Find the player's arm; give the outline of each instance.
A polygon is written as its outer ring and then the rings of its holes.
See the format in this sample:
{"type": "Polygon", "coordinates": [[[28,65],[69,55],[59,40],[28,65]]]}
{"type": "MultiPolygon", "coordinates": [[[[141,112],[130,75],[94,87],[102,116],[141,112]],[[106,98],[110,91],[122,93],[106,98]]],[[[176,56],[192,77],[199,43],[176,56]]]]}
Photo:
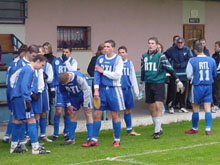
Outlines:
{"type": "Polygon", "coordinates": [[[214,59],[212,59],[213,61],[213,68],[214,68],[212,73],[213,77],[216,77],[217,75],[217,68],[216,63],[214,59]]]}
{"type": "Polygon", "coordinates": [[[54,77],[53,69],[51,64],[49,63],[48,62],[46,68],[45,72],[47,75],[48,76],[46,80],[47,83],[51,83],[53,81],[54,77]]]}
{"type": "Polygon", "coordinates": [[[139,94],[138,82],[137,84],[137,82],[136,75],[133,63],[131,62],[130,61],[131,67],[131,71],[130,69],[131,73],[130,71],[130,76],[129,76],[133,89],[136,96],[137,98],[139,94]]]}
{"type": "Polygon", "coordinates": [[[118,56],[115,63],[115,68],[113,72],[109,71],[103,70],[102,74],[103,72],[103,76],[104,75],[110,79],[115,80],[119,80],[121,78],[122,74],[123,66],[124,64],[121,57],[119,56],[118,56]]]}
{"type": "Polygon", "coordinates": [[[26,75],[22,78],[21,83],[22,85],[21,92],[24,99],[25,100],[29,100],[30,102],[31,98],[31,89],[32,91],[31,85],[33,81],[33,75],[34,73],[29,71],[24,73],[26,75]]]}
{"type": "MultiPolygon", "coordinates": [[[[97,98],[95,99],[99,98],[99,89],[100,81],[101,73],[96,70],[94,72],[94,82],[93,80],[94,84],[94,98],[97,98]]],[[[96,66],[100,66],[99,59],[99,57],[96,61],[96,65],[95,63],[96,66]]]]}
{"type": "Polygon", "coordinates": [[[77,71],[77,65],[78,65],[76,60],[74,59],[72,59],[71,63],[70,60],[72,58],[69,58],[69,60],[65,61],[66,66],[69,72],[70,71],[77,71]]]}
{"type": "Polygon", "coordinates": [[[84,101],[83,103],[83,107],[88,107],[89,103],[91,103],[91,89],[87,82],[85,78],[78,76],[77,77],[77,81],[80,86],[80,87],[83,92],[83,97],[84,101]]]}
{"type": "Polygon", "coordinates": [[[191,60],[190,60],[187,65],[186,70],[187,77],[190,81],[193,77],[193,68],[191,64],[191,60]]]}
{"type": "Polygon", "coordinates": [[[42,92],[44,89],[45,85],[43,73],[43,69],[38,69],[40,70],[35,70],[35,72],[38,72],[38,93],[42,93],[42,92]]]}

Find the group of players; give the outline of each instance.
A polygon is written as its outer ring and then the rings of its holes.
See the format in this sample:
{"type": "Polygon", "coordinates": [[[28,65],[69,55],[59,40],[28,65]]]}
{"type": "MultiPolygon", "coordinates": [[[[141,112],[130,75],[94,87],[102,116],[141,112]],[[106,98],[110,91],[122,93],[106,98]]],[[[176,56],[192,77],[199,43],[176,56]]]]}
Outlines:
{"type": "MultiPolygon", "coordinates": [[[[64,129],[64,134],[67,139],[61,145],[75,144],[75,132],[77,125],[77,114],[79,109],[83,107],[86,119],[87,135],[86,143],[81,145],[84,147],[98,146],[98,138],[101,125],[102,112],[109,109],[111,112],[114,134],[114,138],[113,147],[119,147],[121,131],[120,111],[125,110],[124,117],[128,135],[140,135],[132,130],[132,122],[131,111],[134,107],[132,88],[137,97],[140,91],[145,91],[146,101],[149,105],[149,109],[151,113],[153,122],[155,126],[153,135],[154,139],[158,139],[163,132],[161,125],[162,121],[162,106],[164,101],[166,72],[168,72],[175,81],[177,87],[177,91],[183,92],[184,88],[182,83],[178,78],[173,68],[165,55],[158,51],[158,39],[154,37],[148,38],[148,51],[142,55],[141,64],[141,81],[139,87],[137,82],[133,63],[127,59],[127,48],[123,46],[119,47],[117,55],[115,52],[116,43],[112,40],[108,40],[104,42],[103,54],[98,56],[95,63],[94,80],[94,93],[93,95],[88,81],[84,75],[77,70],[77,64],[76,60],[70,57],[72,49],[68,47],[64,48],[62,56],[51,60],[51,65],[44,56],[44,47],[33,45],[29,46],[24,52],[24,56],[19,59],[14,60],[8,69],[8,87],[7,92],[9,107],[12,111],[13,120],[10,153],[14,153],[27,152],[24,139],[25,133],[29,136],[33,154],[40,154],[51,153],[42,146],[38,141],[38,125],[40,125],[41,131],[41,140],[51,141],[46,136],[46,113],[49,109],[48,86],[49,85],[51,96],[55,98],[56,113],[54,117],[54,130],[53,141],[57,140],[59,135],[59,126],[62,109],[65,108],[64,129]],[[101,106],[92,113],[92,94],[96,100],[101,99],[101,106]]],[[[216,65],[213,59],[203,54],[203,46],[199,43],[195,45],[197,57],[190,58],[187,68],[187,77],[192,80],[193,88],[192,93],[193,113],[192,117],[193,127],[185,133],[198,133],[198,105],[201,101],[205,102],[206,121],[206,134],[211,134],[211,121],[210,104],[212,101],[212,87],[213,79],[216,75],[216,65]]]]}

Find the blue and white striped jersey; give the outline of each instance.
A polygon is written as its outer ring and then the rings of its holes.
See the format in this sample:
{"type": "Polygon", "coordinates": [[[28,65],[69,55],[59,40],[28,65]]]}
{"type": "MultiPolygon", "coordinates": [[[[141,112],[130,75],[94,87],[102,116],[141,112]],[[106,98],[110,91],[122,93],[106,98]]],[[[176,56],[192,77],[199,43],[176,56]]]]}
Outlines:
{"type": "Polygon", "coordinates": [[[213,78],[217,76],[217,69],[216,64],[213,58],[209,57],[205,55],[197,55],[197,56],[190,59],[187,65],[186,71],[188,80],[189,79],[192,79],[192,84],[195,85],[211,85],[213,82],[214,81],[213,78]]]}
{"type": "Polygon", "coordinates": [[[124,65],[121,80],[122,89],[125,88],[129,88],[133,87],[134,92],[137,98],[139,94],[139,92],[136,76],[134,67],[132,61],[128,60],[126,60],[125,62],[124,60],[124,65]]]}
{"type": "Polygon", "coordinates": [[[63,62],[62,58],[61,57],[57,57],[59,58],[54,59],[52,63],[52,66],[54,74],[54,78],[50,85],[51,88],[54,88],[59,85],[59,74],[63,72],[74,71],[78,70],[77,69],[77,61],[71,57],[69,57],[67,61],[63,62]]]}
{"type": "Polygon", "coordinates": [[[124,64],[121,56],[120,56],[116,54],[110,58],[105,55],[101,55],[97,58],[96,62],[96,66],[97,65],[101,66],[104,70],[103,74],[102,74],[97,71],[95,71],[94,76],[94,86],[95,88],[99,88],[99,85],[106,86],[121,86],[120,80],[122,75],[123,66],[124,64]]]}

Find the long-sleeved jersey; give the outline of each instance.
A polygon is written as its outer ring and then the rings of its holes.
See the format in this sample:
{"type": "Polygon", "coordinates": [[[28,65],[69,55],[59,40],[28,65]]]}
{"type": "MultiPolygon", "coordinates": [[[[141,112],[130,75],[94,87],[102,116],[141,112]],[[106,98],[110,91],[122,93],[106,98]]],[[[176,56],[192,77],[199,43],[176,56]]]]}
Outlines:
{"type": "Polygon", "coordinates": [[[50,85],[51,88],[53,88],[52,90],[57,86],[59,85],[59,74],[63,72],[74,71],[78,70],[77,69],[77,61],[71,57],[69,57],[67,61],[63,62],[62,58],[61,57],[57,57],[59,58],[54,59],[52,63],[52,66],[54,74],[54,78],[50,85]]]}
{"type": "Polygon", "coordinates": [[[91,103],[91,95],[92,97],[91,89],[88,82],[85,77],[82,73],[77,71],[72,71],[74,72],[70,72],[73,76],[72,80],[67,84],[65,85],[60,85],[60,90],[62,94],[64,101],[67,105],[67,107],[70,103],[70,100],[73,99],[75,98],[73,97],[78,97],[83,95],[83,105],[84,107],[88,107],[89,103],[91,103]]]}
{"type": "Polygon", "coordinates": [[[216,64],[213,58],[209,57],[205,55],[197,55],[197,57],[194,57],[190,59],[187,65],[186,71],[188,80],[189,79],[192,79],[192,84],[195,85],[210,85],[214,82],[213,77],[216,77],[217,73],[217,69],[216,64]]]}
{"type": "Polygon", "coordinates": [[[132,61],[128,60],[126,60],[125,62],[124,60],[124,64],[121,80],[122,89],[124,88],[128,88],[133,87],[134,92],[137,98],[139,94],[139,92],[136,76],[134,67],[132,61]]]}
{"type": "Polygon", "coordinates": [[[152,54],[150,54],[147,52],[142,55],[141,64],[141,81],[145,81],[147,83],[164,83],[166,79],[166,72],[170,73],[172,77],[174,77],[176,80],[176,76],[173,69],[165,55],[160,53],[161,52],[155,52],[152,54]]]}
{"type": "Polygon", "coordinates": [[[16,71],[15,74],[12,75],[10,79],[10,85],[12,89],[11,94],[11,99],[15,98],[16,97],[23,97],[25,101],[26,100],[31,100],[31,94],[34,83],[35,69],[29,64],[25,66],[16,71]]]}
{"type": "Polygon", "coordinates": [[[47,62],[42,69],[44,70],[42,71],[46,73],[48,77],[45,81],[45,85],[44,89],[48,89],[48,85],[46,84],[49,84],[53,81],[54,77],[53,69],[51,64],[48,62],[47,62]]]}
{"type": "Polygon", "coordinates": [[[121,86],[120,80],[122,75],[123,66],[124,64],[121,56],[120,56],[116,54],[110,58],[107,57],[107,55],[101,55],[97,58],[96,62],[96,66],[97,65],[101,66],[104,70],[103,74],[102,74],[97,71],[95,71],[94,76],[94,88],[99,88],[99,85],[106,86],[121,86]]]}
{"type": "Polygon", "coordinates": [[[215,60],[218,72],[220,69],[220,52],[215,52],[212,56],[213,59],[215,60]]]}

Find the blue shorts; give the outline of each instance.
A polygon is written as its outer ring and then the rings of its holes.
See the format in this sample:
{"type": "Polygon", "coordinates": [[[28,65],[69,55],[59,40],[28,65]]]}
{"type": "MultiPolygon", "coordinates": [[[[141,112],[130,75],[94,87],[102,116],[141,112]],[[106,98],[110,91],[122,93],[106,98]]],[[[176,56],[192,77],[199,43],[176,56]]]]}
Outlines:
{"type": "MultiPolygon", "coordinates": [[[[82,105],[83,108],[83,104],[84,100],[83,95],[75,96],[71,96],[70,94],[70,102],[72,106],[76,108],[74,111],[78,111],[82,105]]],[[[92,104],[91,103],[91,100],[88,106],[91,110],[92,109],[92,105],[91,107],[92,104]]]]}
{"type": "Polygon", "coordinates": [[[21,97],[17,97],[19,98],[15,98],[11,100],[12,109],[13,113],[13,116],[15,120],[23,120],[31,118],[34,118],[34,115],[32,107],[30,112],[26,112],[26,107],[25,100],[21,97]]]}
{"type": "Polygon", "coordinates": [[[134,102],[133,98],[132,89],[130,88],[122,88],[124,100],[126,109],[134,109],[134,102]]]}
{"type": "Polygon", "coordinates": [[[49,97],[48,90],[46,89],[44,90],[43,91],[41,96],[42,100],[42,111],[45,112],[49,110],[50,109],[49,106],[49,97]]]}
{"type": "Polygon", "coordinates": [[[31,104],[33,111],[34,114],[41,114],[42,112],[42,93],[40,97],[37,101],[31,101],[31,104]]]}
{"type": "Polygon", "coordinates": [[[211,103],[212,101],[212,85],[193,85],[192,88],[192,103],[195,104],[201,104],[202,102],[205,103],[211,103]]]}
{"type": "Polygon", "coordinates": [[[65,103],[64,102],[63,97],[60,91],[60,86],[57,86],[56,89],[55,103],[55,106],[58,107],[65,107],[65,103]]]}
{"type": "Polygon", "coordinates": [[[101,101],[101,106],[99,110],[103,111],[106,110],[116,111],[125,110],[125,106],[124,102],[123,93],[121,87],[107,86],[100,86],[99,90],[99,94],[101,101]]]}

